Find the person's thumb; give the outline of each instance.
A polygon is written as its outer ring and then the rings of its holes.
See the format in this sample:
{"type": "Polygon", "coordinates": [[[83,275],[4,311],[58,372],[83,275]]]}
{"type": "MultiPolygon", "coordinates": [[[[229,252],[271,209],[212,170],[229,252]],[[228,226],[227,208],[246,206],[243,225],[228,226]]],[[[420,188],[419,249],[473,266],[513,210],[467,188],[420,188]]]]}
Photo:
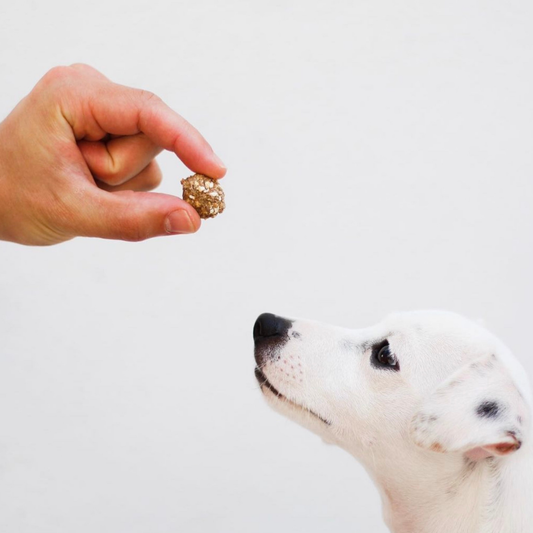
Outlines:
{"type": "Polygon", "coordinates": [[[196,211],[188,204],[179,198],[164,194],[154,193],[123,191],[110,193],[98,189],[93,191],[89,198],[85,198],[83,206],[79,210],[79,221],[75,230],[78,235],[83,236],[132,241],[139,241],[158,236],[167,235],[193,233],[199,229],[201,221],[196,211]]]}

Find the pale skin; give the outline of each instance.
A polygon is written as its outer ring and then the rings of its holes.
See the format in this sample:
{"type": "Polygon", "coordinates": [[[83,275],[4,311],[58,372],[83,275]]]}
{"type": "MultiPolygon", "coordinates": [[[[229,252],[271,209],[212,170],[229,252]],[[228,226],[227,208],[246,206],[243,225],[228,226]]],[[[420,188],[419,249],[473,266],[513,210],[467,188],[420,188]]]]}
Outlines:
{"type": "Polygon", "coordinates": [[[200,219],[195,210],[180,198],[169,195],[150,192],[160,184],[162,176],[155,158],[163,149],[174,152],[190,170],[216,178],[224,177],[226,167],[198,131],[152,93],[115,84],[89,65],[76,64],[69,67],[57,67],[48,72],[33,89],[0,124],[0,239],[28,245],[52,245],[80,236],[137,241],[157,236],[192,233],[200,228],[200,219]]]}

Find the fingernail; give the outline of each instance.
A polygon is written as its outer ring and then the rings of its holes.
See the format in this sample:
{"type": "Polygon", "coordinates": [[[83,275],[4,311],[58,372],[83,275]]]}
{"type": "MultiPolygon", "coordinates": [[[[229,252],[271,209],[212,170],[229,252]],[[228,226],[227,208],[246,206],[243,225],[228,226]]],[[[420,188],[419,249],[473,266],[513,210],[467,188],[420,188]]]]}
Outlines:
{"type": "Polygon", "coordinates": [[[225,170],[228,168],[226,166],[217,154],[213,152],[213,159],[214,161],[217,165],[225,170]]]}
{"type": "Polygon", "coordinates": [[[169,234],[188,234],[197,231],[192,221],[190,216],[186,210],[181,209],[176,211],[172,212],[166,217],[164,225],[165,227],[165,231],[169,234]]]}

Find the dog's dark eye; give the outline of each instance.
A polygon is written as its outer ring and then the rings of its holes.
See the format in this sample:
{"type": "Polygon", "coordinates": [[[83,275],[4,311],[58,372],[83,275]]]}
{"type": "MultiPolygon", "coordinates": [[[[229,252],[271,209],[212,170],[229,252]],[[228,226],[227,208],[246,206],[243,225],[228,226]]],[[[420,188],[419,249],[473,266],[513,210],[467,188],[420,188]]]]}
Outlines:
{"type": "Polygon", "coordinates": [[[374,346],[372,350],[372,362],[375,367],[398,371],[400,370],[399,363],[397,357],[391,352],[389,342],[386,340],[374,346]]]}

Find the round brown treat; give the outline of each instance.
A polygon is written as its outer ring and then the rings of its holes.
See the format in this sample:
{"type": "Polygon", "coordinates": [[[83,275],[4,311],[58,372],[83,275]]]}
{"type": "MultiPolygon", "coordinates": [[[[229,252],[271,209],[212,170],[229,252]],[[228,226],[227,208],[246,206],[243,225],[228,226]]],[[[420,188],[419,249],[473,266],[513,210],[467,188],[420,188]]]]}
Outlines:
{"type": "Polygon", "coordinates": [[[225,208],[224,193],[217,180],[208,177],[201,174],[195,174],[181,181],[183,188],[183,199],[193,206],[202,219],[212,218],[223,212],[225,208]]]}

